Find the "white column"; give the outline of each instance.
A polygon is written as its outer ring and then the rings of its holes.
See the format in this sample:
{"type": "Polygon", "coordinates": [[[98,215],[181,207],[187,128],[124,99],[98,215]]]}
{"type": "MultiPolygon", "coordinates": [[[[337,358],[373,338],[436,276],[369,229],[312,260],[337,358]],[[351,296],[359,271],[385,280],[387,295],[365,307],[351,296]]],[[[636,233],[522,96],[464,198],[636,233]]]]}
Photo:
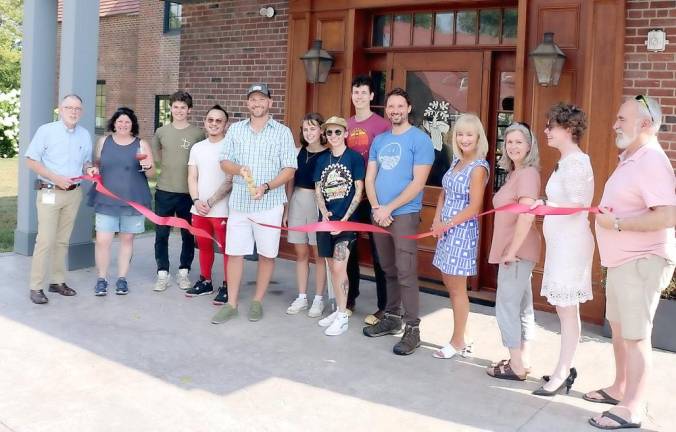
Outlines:
{"type": "MultiPolygon", "coordinates": [[[[59,101],[66,95],[73,93],[78,94],[83,100],[83,114],[79,124],[89,130],[93,140],[95,136],[95,106],[97,66],[98,57],[99,9],[99,0],[63,0],[63,18],[61,30],[61,38],[59,84],[59,101]]],[[[84,198],[77,216],[74,229],[69,243],[68,262],[68,270],[94,266],[94,245],[92,241],[93,209],[87,206],[84,198]]],[[[89,189],[89,185],[82,191],[86,193],[89,189]]]]}
{"type": "Polygon", "coordinates": [[[56,80],[56,47],[57,1],[24,0],[23,39],[22,45],[20,133],[19,137],[20,153],[17,217],[17,227],[14,233],[14,252],[24,255],[32,255],[37,231],[37,213],[35,205],[36,193],[33,189],[35,174],[27,168],[23,156],[36,130],[43,124],[53,121],[53,109],[56,105],[54,100],[56,80]]]}

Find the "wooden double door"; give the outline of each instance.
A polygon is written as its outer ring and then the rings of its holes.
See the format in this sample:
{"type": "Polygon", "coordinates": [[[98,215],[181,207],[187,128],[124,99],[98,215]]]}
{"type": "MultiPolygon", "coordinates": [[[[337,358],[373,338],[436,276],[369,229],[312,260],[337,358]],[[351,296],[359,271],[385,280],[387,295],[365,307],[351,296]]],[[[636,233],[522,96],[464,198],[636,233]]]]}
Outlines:
{"type": "MultiPolygon", "coordinates": [[[[432,223],[442,186],[442,178],[449,168],[453,158],[451,140],[451,131],[456,120],[462,113],[476,113],[487,128],[493,128],[495,123],[490,121],[491,112],[485,104],[490,102],[490,74],[486,74],[485,59],[492,59],[481,51],[437,51],[433,52],[393,52],[375,55],[370,68],[378,89],[374,103],[375,110],[382,112],[384,108],[384,95],[390,90],[397,87],[404,88],[409,94],[413,108],[408,120],[429,135],[435,148],[435,160],[424,191],[423,206],[419,231],[428,231],[432,223]]],[[[419,277],[438,282],[442,275],[432,264],[436,243],[436,238],[428,237],[418,242],[419,277]]],[[[482,286],[494,287],[495,272],[487,268],[482,275],[471,280],[471,285],[475,288],[482,286]]],[[[487,246],[479,246],[479,261],[486,259],[488,253],[487,246]]],[[[492,182],[488,183],[485,204],[489,205],[492,195],[492,182]]],[[[367,249],[363,241],[360,249],[367,249]]],[[[488,159],[494,159],[494,150],[488,159]]]]}

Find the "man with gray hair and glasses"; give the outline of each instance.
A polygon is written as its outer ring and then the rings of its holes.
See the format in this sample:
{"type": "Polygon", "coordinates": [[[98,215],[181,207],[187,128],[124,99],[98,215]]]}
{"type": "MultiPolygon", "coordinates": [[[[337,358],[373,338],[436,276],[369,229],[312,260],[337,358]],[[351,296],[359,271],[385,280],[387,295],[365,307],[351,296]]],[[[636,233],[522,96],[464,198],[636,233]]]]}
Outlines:
{"type": "Polygon", "coordinates": [[[71,94],[64,97],[59,104],[59,120],[41,126],[36,132],[25,154],[27,167],[38,175],[35,185],[37,192],[36,202],[38,223],[36,242],[33,254],[30,281],[30,298],[33,303],[45,304],[49,301],[42,289],[46,274],[48,262],[51,262],[51,281],[49,291],[65,296],[73,296],[77,293],[65,284],[65,263],[68,244],[82,197],[80,183],[70,180],[83,174],[84,170],[91,164],[92,146],[91,136],[87,130],[78,124],[82,114],[82,99],[77,95],[71,94]]]}
{"type": "Polygon", "coordinates": [[[617,167],[606,183],[600,205],[601,213],[596,218],[596,233],[602,265],[608,268],[606,287],[606,317],[611,325],[615,364],[615,380],[610,386],[587,393],[582,397],[588,401],[616,406],[589,420],[593,426],[603,429],[639,428],[644,413],[648,376],[651,366],[651,339],[653,320],[661,292],[669,283],[673,275],[676,256],[676,243],[674,237],[674,226],[676,222],[676,179],[671,163],[659,143],[657,135],[661,124],[662,113],[659,104],[652,98],[640,95],[624,102],[619,109],[614,127],[617,147],[622,151],[617,167]]]}

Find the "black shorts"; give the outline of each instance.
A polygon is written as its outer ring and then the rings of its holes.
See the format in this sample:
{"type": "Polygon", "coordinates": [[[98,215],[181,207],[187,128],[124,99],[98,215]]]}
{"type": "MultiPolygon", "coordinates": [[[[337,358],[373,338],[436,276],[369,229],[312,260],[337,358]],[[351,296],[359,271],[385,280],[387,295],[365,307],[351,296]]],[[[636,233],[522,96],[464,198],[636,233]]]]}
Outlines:
{"type": "Polygon", "coordinates": [[[318,254],[320,257],[333,258],[335,245],[346,240],[348,243],[348,248],[351,249],[357,237],[356,232],[344,231],[339,234],[334,236],[327,232],[317,232],[317,242],[318,254]]]}

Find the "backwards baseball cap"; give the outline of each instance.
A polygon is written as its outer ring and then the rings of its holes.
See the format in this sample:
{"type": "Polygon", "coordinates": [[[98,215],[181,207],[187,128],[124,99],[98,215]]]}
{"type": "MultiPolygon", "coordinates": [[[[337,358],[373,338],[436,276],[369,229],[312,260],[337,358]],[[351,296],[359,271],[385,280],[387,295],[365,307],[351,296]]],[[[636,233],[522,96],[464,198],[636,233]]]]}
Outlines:
{"type": "Polygon", "coordinates": [[[346,130],[349,128],[345,119],[337,116],[332,116],[323,123],[321,127],[323,131],[324,130],[330,125],[337,125],[342,127],[346,130]]]}
{"type": "Polygon", "coordinates": [[[253,93],[258,92],[264,95],[269,98],[271,97],[271,93],[266,83],[254,83],[248,88],[247,93],[247,98],[253,93]]]}

